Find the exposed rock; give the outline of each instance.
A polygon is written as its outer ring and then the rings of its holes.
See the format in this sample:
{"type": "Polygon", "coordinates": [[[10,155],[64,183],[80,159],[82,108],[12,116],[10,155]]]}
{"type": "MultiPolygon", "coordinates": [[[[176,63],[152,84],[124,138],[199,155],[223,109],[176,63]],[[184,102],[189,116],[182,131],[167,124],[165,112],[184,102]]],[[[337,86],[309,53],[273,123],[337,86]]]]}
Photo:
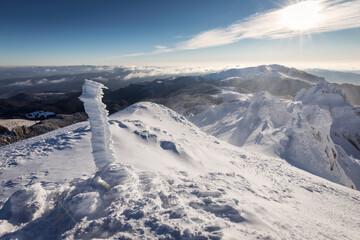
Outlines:
{"type": "Polygon", "coordinates": [[[3,134],[9,132],[9,129],[4,126],[0,125],[0,134],[3,134]]]}

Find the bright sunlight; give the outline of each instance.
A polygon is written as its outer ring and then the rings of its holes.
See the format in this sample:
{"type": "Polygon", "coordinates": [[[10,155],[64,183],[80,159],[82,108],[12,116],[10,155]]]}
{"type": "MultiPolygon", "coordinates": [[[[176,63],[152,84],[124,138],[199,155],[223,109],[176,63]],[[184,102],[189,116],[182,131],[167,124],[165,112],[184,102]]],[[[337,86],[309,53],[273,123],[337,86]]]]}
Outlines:
{"type": "Polygon", "coordinates": [[[308,1],[303,1],[290,6],[286,7],[281,11],[280,16],[280,21],[282,25],[291,30],[300,31],[304,31],[309,30],[315,27],[319,23],[321,16],[320,12],[323,8],[320,1],[314,1],[310,0],[308,1]]]}

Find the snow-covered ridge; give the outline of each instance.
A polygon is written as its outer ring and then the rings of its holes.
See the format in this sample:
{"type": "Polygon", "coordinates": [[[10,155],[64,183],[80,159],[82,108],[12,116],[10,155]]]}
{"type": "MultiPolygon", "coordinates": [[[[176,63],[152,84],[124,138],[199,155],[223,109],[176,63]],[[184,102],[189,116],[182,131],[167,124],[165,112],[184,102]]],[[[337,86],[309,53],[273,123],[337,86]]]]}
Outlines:
{"type": "MultiPolygon", "coordinates": [[[[307,91],[305,90],[299,92],[294,101],[280,99],[265,92],[261,92],[240,101],[228,101],[216,106],[206,107],[201,114],[189,116],[190,120],[206,132],[234,145],[243,147],[252,151],[261,151],[271,155],[280,156],[295,166],[332,181],[354,188],[360,188],[360,163],[355,158],[359,158],[359,129],[355,126],[360,126],[360,118],[352,106],[344,101],[341,91],[330,84],[320,83],[307,91]]],[[[234,97],[240,94],[235,92],[234,97]]]]}
{"type": "Polygon", "coordinates": [[[318,77],[314,75],[309,74],[303,71],[298,70],[294,68],[289,68],[281,65],[277,65],[264,65],[256,67],[252,67],[239,69],[231,69],[210,74],[204,76],[205,79],[214,80],[227,80],[236,78],[238,79],[249,80],[247,79],[255,80],[259,78],[270,78],[289,79],[305,81],[314,84],[314,83],[325,82],[324,78],[318,77]]]}
{"type": "Polygon", "coordinates": [[[300,101],[308,105],[317,105],[323,108],[344,107],[351,106],[350,104],[344,101],[344,94],[342,90],[329,83],[320,83],[315,86],[307,90],[303,89],[297,93],[297,94],[294,98],[295,101],[300,101]]]}

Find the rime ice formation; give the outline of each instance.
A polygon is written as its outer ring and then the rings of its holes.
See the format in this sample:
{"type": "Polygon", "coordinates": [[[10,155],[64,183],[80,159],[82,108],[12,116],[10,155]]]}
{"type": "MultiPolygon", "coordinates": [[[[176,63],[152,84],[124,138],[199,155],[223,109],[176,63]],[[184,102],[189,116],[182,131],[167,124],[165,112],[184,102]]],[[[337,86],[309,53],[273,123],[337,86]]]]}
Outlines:
{"type": "Polygon", "coordinates": [[[90,80],[86,80],[82,88],[83,89],[82,94],[79,98],[84,104],[85,111],[88,115],[92,134],[91,141],[93,151],[92,152],[94,159],[95,164],[98,169],[101,169],[108,164],[112,163],[115,161],[112,149],[111,148],[111,135],[109,127],[108,118],[108,112],[106,109],[106,105],[102,103],[103,92],[102,88],[107,88],[102,84],[90,80]]]}

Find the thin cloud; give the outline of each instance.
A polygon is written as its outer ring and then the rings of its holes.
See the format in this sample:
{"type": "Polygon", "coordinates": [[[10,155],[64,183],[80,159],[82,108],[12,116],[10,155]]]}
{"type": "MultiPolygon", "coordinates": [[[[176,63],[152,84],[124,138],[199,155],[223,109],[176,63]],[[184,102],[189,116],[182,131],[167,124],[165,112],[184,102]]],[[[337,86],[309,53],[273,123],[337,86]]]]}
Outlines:
{"type": "Polygon", "coordinates": [[[153,46],[157,49],[165,49],[168,47],[160,45],[155,45],[157,46],[153,46]]]}
{"type": "Polygon", "coordinates": [[[49,80],[45,78],[40,80],[39,80],[35,83],[41,85],[42,84],[46,84],[50,81],[49,80]]]}
{"type": "Polygon", "coordinates": [[[51,83],[56,84],[65,82],[68,80],[65,78],[59,78],[61,79],[51,80],[51,83]]]}
{"type": "Polygon", "coordinates": [[[23,81],[18,81],[14,83],[8,84],[7,86],[11,87],[13,86],[18,87],[33,86],[32,80],[30,78],[29,80],[23,81]]]}
{"type": "Polygon", "coordinates": [[[182,75],[182,76],[189,75],[199,75],[216,71],[230,69],[230,68],[239,67],[239,65],[233,65],[225,66],[221,65],[217,66],[200,66],[202,65],[196,66],[165,66],[161,67],[153,66],[142,66],[144,67],[139,66],[127,67],[126,69],[130,71],[130,73],[124,77],[120,77],[124,80],[128,80],[136,78],[161,77],[164,77],[182,75]]]}
{"type": "Polygon", "coordinates": [[[229,27],[212,29],[198,34],[188,40],[177,43],[174,48],[168,48],[164,46],[155,46],[155,50],[151,52],[145,52],[123,55],[117,57],[130,57],[159,54],[177,51],[190,50],[220,46],[237,42],[243,39],[275,39],[288,38],[299,35],[308,34],[329,32],[360,27],[360,0],[345,1],[343,0],[306,0],[278,9],[253,15],[243,20],[227,26],[229,27]],[[294,11],[295,13],[307,6],[311,6],[313,16],[309,16],[309,11],[304,11],[304,16],[300,19],[291,19],[294,11]],[[309,17],[313,18],[313,22],[309,22],[309,17]]]}
{"type": "Polygon", "coordinates": [[[157,45],[153,47],[157,50],[155,50],[151,52],[142,52],[127,54],[118,56],[114,56],[107,59],[109,60],[117,58],[126,57],[132,57],[141,56],[154,55],[158,54],[167,53],[175,51],[175,49],[171,49],[165,46],[157,45]]]}
{"type": "Polygon", "coordinates": [[[96,80],[104,82],[108,81],[108,78],[105,78],[101,76],[97,77],[92,79],[95,80],[96,80]]]}

